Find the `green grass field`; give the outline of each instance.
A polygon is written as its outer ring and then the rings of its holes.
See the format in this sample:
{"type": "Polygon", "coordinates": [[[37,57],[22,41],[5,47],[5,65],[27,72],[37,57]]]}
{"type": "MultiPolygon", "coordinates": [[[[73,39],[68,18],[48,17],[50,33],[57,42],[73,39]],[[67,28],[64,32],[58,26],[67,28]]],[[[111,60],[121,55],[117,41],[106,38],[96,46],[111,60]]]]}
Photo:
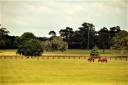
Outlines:
{"type": "MultiPolygon", "coordinates": [[[[97,61],[93,63],[89,63],[87,60],[87,58],[85,59],[39,59],[39,60],[35,58],[33,59],[23,59],[19,58],[15,59],[2,59],[4,58],[0,59],[0,85],[128,85],[128,61],[115,60],[113,59],[110,61],[109,59],[108,63],[98,63],[97,61]]],[[[64,52],[44,52],[43,55],[79,55],[89,56],[90,51],[86,50],[68,50],[64,52]]],[[[110,56],[115,55],[120,55],[121,51],[119,50],[105,50],[104,54],[103,51],[104,50],[98,50],[100,51],[100,55],[110,56]]],[[[11,56],[16,55],[16,50],[0,50],[0,56],[4,55],[9,56],[7,55],[11,56]]],[[[124,55],[127,55],[128,51],[124,51],[124,55]]]]}
{"type": "Polygon", "coordinates": [[[85,60],[81,59],[44,59],[36,60],[38,59],[0,59],[0,85],[127,85],[128,83],[128,62],[126,61],[114,60],[114,59],[110,61],[107,63],[98,63],[97,61],[93,63],[89,63],[85,58],[85,60]]]}
{"type": "MultiPolygon", "coordinates": [[[[69,49],[63,52],[63,53],[59,51],[55,52],[48,52],[44,51],[43,55],[78,55],[81,56],[79,55],[84,56],[89,56],[90,52],[90,50],[86,50],[76,49],[70,49],[72,50],[69,49]]],[[[104,50],[99,50],[101,56],[110,56],[123,55],[128,55],[128,50],[122,50],[124,51],[118,50],[105,50],[105,52],[102,51],[104,50]]],[[[7,50],[0,50],[0,55],[16,55],[16,51],[14,48],[13,50],[11,49],[7,50]]]]}

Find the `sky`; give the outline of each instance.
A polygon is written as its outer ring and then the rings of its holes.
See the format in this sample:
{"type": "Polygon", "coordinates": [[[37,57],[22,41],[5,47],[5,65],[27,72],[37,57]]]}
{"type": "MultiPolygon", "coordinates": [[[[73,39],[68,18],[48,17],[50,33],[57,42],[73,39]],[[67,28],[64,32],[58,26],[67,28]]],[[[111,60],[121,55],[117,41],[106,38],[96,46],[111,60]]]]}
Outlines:
{"type": "Polygon", "coordinates": [[[98,30],[102,28],[102,27],[106,27],[109,28],[115,26],[119,26],[122,28],[120,29],[128,30],[128,0],[0,0],[0,24],[2,24],[2,26],[7,28],[10,32],[10,35],[16,35],[20,36],[21,35],[25,32],[32,32],[37,36],[45,37],[48,36],[49,31],[53,30],[57,32],[58,35],[60,29],[65,29],[66,27],[70,27],[74,29],[72,30],[77,30],[81,25],[83,22],[93,23],[95,25],[95,29],[98,30]]]}

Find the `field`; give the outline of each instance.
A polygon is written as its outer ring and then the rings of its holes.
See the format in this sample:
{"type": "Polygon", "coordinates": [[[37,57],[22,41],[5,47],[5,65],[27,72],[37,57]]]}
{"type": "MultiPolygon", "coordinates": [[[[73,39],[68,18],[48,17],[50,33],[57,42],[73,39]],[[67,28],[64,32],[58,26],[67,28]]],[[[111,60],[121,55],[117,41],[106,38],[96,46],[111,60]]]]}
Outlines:
{"type": "Polygon", "coordinates": [[[58,84],[62,83],[63,84],[67,83],[69,85],[79,84],[84,85],[90,83],[96,84],[107,85],[108,83],[111,85],[127,85],[128,83],[128,63],[127,61],[113,60],[112,60],[107,63],[100,63],[96,62],[92,63],[87,62],[87,60],[77,59],[50,59],[46,60],[28,59],[5,59],[1,59],[0,62],[0,69],[1,67],[0,74],[0,81],[1,85],[9,85],[12,83],[19,85],[19,83],[22,85],[21,83],[22,83],[26,85],[29,85],[25,83],[34,83],[31,85],[38,85],[38,83],[41,83],[45,85],[47,83],[51,85],[54,84],[58,84]]]}
{"type": "MultiPolygon", "coordinates": [[[[63,52],[58,51],[56,52],[48,52],[44,51],[43,55],[78,55],[85,56],[89,56],[90,50],[86,50],[76,49],[69,50],[71,49],[67,50],[63,52]]],[[[119,55],[117,56],[122,55],[128,55],[128,50],[105,50],[103,53],[103,50],[99,50],[101,56],[114,56],[119,55]]],[[[0,55],[16,55],[16,50],[12,50],[8,49],[10,50],[0,50],[0,55]]]]}
{"type": "MultiPolygon", "coordinates": [[[[117,60],[113,59],[108,61],[108,63],[98,63],[97,61],[93,63],[90,63],[86,60],[88,59],[38,59],[23,59],[20,58],[16,59],[0,59],[0,85],[127,85],[128,83],[128,61],[122,60],[124,61],[122,61],[118,59],[117,60]]],[[[69,50],[68,49],[67,53],[70,52],[70,56],[72,54],[79,54],[83,55],[84,53],[88,55],[88,52],[83,51],[69,50]]],[[[15,50],[10,50],[2,51],[1,49],[0,53],[1,51],[0,55],[4,54],[7,55],[13,55],[15,54],[15,50]]],[[[52,53],[45,52],[46,56],[47,54],[51,54],[52,55],[52,53]]],[[[57,53],[58,52],[54,53],[53,54],[59,54],[59,52],[57,53]]]]}

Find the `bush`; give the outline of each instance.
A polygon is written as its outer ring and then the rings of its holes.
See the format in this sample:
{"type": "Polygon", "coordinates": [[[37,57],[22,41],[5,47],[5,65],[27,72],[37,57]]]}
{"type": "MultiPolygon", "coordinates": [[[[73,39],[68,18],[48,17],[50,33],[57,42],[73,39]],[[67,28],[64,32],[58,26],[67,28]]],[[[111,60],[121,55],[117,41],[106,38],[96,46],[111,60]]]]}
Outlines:
{"type": "Polygon", "coordinates": [[[43,50],[41,46],[39,41],[38,40],[30,39],[32,40],[25,41],[25,43],[19,46],[17,51],[17,55],[18,54],[26,56],[41,56],[43,52],[43,50]]]}
{"type": "Polygon", "coordinates": [[[97,47],[94,47],[91,51],[90,56],[94,57],[95,56],[99,56],[99,52],[97,47]]]}

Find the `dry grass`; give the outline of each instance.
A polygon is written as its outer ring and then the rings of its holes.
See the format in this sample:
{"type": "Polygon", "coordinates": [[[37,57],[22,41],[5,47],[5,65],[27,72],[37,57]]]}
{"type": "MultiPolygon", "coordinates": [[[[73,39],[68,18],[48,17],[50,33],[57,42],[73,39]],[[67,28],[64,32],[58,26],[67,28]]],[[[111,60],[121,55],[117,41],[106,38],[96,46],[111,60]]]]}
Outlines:
{"type": "Polygon", "coordinates": [[[0,85],[127,85],[128,83],[121,83],[123,82],[119,83],[113,83],[109,82],[111,83],[6,83],[2,84],[4,83],[0,83],[0,85]]]}
{"type": "Polygon", "coordinates": [[[107,63],[100,63],[96,62],[92,63],[87,62],[87,60],[71,59],[52,59],[46,60],[40,59],[42,60],[32,59],[0,59],[0,69],[1,67],[0,74],[0,78],[1,85],[61,85],[59,84],[64,85],[127,85],[128,83],[128,62],[126,61],[114,60],[110,61],[107,63]]]}

